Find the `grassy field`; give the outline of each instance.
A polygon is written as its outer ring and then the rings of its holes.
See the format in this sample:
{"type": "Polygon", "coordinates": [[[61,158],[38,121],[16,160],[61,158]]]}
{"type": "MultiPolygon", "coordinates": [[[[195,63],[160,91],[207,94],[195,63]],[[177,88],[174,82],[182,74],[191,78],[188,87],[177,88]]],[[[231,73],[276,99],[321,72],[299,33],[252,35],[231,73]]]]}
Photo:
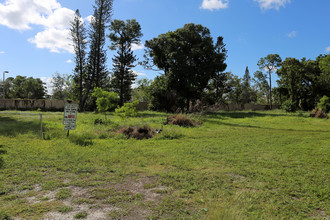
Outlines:
{"type": "Polygon", "coordinates": [[[107,116],[109,123],[95,126],[93,121],[100,116],[92,113],[78,114],[77,129],[67,137],[62,124],[63,113],[43,113],[45,140],[41,140],[39,136],[38,116],[0,115],[0,144],[7,153],[2,156],[5,162],[4,167],[0,171],[0,219],[83,219],[226,219],[330,219],[329,199],[330,185],[330,120],[309,118],[306,113],[289,114],[279,111],[267,112],[220,112],[197,117],[204,122],[201,126],[186,128],[166,125],[163,132],[148,140],[127,139],[124,135],[112,132],[123,125],[149,125],[153,128],[159,128],[166,119],[166,113],[140,112],[137,117],[122,120],[114,115],[107,116]]]}

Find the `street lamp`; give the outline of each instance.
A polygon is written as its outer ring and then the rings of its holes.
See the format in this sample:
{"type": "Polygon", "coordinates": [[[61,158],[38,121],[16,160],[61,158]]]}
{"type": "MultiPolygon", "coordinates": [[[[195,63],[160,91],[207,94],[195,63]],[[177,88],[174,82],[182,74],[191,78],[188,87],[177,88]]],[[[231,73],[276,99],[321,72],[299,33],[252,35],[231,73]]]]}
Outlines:
{"type": "Polygon", "coordinates": [[[6,71],[4,71],[3,74],[3,99],[5,99],[5,74],[10,72],[6,71]]]}

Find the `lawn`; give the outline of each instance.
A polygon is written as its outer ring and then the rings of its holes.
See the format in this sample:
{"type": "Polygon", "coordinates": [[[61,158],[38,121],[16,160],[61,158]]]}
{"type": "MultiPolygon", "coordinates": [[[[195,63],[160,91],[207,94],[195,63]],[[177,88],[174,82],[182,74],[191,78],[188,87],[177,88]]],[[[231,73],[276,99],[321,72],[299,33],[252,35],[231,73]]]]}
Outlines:
{"type": "Polygon", "coordinates": [[[0,113],[0,144],[7,153],[2,156],[5,163],[0,172],[0,219],[12,218],[33,219],[220,219],[330,219],[329,203],[330,181],[330,120],[324,119],[309,118],[307,113],[288,114],[281,111],[245,112],[221,112],[192,116],[203,122],[202,125],[186,128],[173,125],[165,125],[162,132],[151,139],[145,140],[127,139],[124,135],[113,132],[124,125],[148,125],[155,129],[160,127],[166,121],[167,113],[139,112],[135,118],[122,119],[112,114],[107,116],[108,123],[94,125],[95,119],[100,118],[104,120],[104,116],[91,113],[78,113],[77,129],[68,137],[62,123],[63,113],[43,113],[44,140],[40,140],[38,116],[5,115],[0,113]]]}

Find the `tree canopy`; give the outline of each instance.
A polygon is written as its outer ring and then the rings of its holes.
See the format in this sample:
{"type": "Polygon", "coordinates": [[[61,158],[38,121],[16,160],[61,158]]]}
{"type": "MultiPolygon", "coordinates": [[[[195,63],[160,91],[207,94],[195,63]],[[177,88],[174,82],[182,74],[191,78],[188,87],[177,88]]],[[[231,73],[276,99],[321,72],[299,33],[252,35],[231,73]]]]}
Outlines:
{"type": "MultiPolygon", "coordinates": [[[[176,91],[179,96],[184,98],[184,104],[186,105],[186,109],[189,110],[189,103],[199,98],[211,79],[216,76],[216,73],[224,71],[226,67],[225,61],[227,52],[224,48],[223,38],[219,36],[215,45],[208,28],[193,23],[184,25],[184,27],[158,36],[158,37],[146,42],[146,53],[150,56],[152,63],[162,70],[163,70],[167,78],[167,89],[176,91]]],[[[182,104],[181,109],[185,108],[182,104]]]]}
{"type": "Polygon", "coordinates": [[[131,88],[136,78],[136,75],[131,68],[135,67],[134,63],[137,59],[132,50],[132,44],[140,44],[140,39],[142,36],[141,27],[139,23],[134,19],[130,20],[125,21],[120,20],[115,20],[111,22],[110,31],[109,37],[111,41],[110,49],[117,50],[117,55],[114,56],[113,61],[114,65],[113,72],[111,80],[111,86],[114,91],[118,93],[120,98],[119,105],[123,107],[123,104],[131,99],[132,88],[131,88]]]}

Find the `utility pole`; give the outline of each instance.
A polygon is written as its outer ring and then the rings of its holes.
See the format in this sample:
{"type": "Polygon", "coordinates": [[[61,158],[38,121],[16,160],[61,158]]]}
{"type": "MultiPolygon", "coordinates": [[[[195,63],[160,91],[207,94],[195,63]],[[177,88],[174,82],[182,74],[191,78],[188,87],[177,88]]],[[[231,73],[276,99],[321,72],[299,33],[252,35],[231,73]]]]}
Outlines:
{"type": "Polygon", "coordinates": [[[3,99],[5,99],[5,74],[10,72],[6,71],[4,71],[3,74],[3,99]]]}

